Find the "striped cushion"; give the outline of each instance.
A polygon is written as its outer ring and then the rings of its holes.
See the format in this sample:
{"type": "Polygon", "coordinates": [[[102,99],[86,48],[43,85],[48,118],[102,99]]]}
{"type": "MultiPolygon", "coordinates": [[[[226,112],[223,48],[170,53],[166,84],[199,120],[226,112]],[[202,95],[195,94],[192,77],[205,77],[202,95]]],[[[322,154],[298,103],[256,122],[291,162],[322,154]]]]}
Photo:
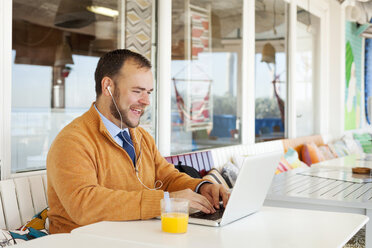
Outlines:
{"type": "Polygon", "coordinates": [[[337,154],[334,154],[330,149],[328,146],[329,145],[318,146],[320,152],[323,156],[325,160],[327,160],[337,158],[337,154]]]}
{"type": "Polygon", "coordinates": [[[338,157],[346,156],[350,154],[350,152],[347,147],[343,140],[338,140],[332,143],[329,143],[328,146],[333,153],[337,154],[337,158],[338,157]]]}
{"type": "Polygon", "coordinates": [[[275,173],[276,174],[277,174],[288,171],[292,169],[290,165],[287,160],[283,157],[282,157],[279,162],[279,164],[275,173]]]}
{"type": "Polygon", "coordinates": [[[240,169],[234,164],[230,162],[227,162],[222,169],[221,173],[223,178],[224,178],[229,187],[232,188],[234,187],[240,169]]]}
{"type": "Polygon", "coordinates": [[[278,166],[276,171],[275,174],[278,174],[287,171],[297,168],[302,167],[307,167],[307,165],[305,164],[299,159],[297,151],[292,148],[288,148],[288,150],[284,156],[281,159],[278,166]]]}
{"type": "Polygon", "coordinates": [[[353,139],[350,135],[345,135],[342,139],[342,140],[345,144],[351,155],[352,154],[360,154],[364,153],[363,149],[359,141],[353,139]]]}
{"type": "Polygon", "coordinates": [[[303,147],[301,153],[302,151],[302,160],[309,166],[313,165],[312,164],[320,162],[325,160],[325,159],[319,150],[315,143],[311,142],[312,143],[306,143],[303,147]]]}
{"type": "Polygon", "coordinates": [[[227,189],[229,189],[229,186],[225,180],[217,169],[214,168],[210,170],[207,175],[204,176],[203,179],[208,180],[212,182],[217,184],[221,184],[227,189]]]}
{"type": "Polygon", "coordinates": [[[367,133],[360,134],[356,133],[354,133],[353,136],[355,140],[359,142],[362,147],[363,151],[366,153],[372,153],[372,146],[371,135],[367,133]]]}

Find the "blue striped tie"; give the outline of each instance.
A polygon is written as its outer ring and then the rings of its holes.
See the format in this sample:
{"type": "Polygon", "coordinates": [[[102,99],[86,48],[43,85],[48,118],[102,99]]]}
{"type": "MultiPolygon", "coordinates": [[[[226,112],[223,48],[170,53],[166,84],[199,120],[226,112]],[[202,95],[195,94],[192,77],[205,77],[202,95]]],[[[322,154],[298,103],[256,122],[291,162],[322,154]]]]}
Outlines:
{"type": "Polygon", "coordinates": [[[132,161],[134,166],[135,166],[135,152],[134,147],[132,141],[127,132],[128,131],[122,131],[118,136],[123,142],[123,146],[122,146],[130,157],[132,161]]]}

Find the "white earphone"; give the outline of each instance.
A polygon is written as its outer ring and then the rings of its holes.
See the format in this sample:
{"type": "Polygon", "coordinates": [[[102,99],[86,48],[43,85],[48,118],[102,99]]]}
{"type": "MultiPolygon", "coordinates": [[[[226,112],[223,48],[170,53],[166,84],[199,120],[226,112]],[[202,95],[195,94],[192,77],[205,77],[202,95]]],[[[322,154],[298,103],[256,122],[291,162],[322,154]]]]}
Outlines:
{"type": "MultiPolygon", "coordinates": [[[[135,168],[136,174],[138,180],[146,189],[151,190],[157,190],[161,188],[163,184],[161,180],[157,180],[154,185],[154,188],[152,189],[148,187],[143,183],[139,177],[138,172],[139,174],[138,168],[140,164],[141,160],[141,145],[142,141],[141,139],[140,146],[140,150],[139,157],[135,160],[139,160],[137,162],[137,167],[135,168]],[[159,182],[160,184],[160,186],[156,187],[159,182]]],[[[111,92],[110,87],[111,86],[107,86],[107,90],[108,90],[111,96],[116,109],[119,114],[120,118],[121,130],[123,130],[122,123],[122,116],[118,108],[115,100],[111,92]]],[[[133,147],[133,149],[134,149],[133,145],[132,145],[123,137],[127,143],[133,147]]],[[[135,138],[137,139],[136,136],[135,138]]]]}
{"type": "Polygon", "coordinates": [[[107,86],[107,90],[108,90],[111,96],[112,96],[111,89],[110,91],[110,86],[107,86]]]}

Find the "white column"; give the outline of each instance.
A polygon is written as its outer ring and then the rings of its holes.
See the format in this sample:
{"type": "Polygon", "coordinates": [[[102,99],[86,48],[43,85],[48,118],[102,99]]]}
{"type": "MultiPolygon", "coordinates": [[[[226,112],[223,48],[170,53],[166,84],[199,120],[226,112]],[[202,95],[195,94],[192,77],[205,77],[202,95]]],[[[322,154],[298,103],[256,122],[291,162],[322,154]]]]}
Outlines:
{"type": "Polygon", "coordinates": [[[243,1],[243,18],[242,57],[242,82],[241,91],[242,97],[241,104],[242,104],[241,108],[242,112],[241,117],[241,138],[242,144],[255,144],[255,4],[253,0],[249,0],[247,1],[243,1]]]}
{"type": "Polygon", "coordinates": [[[125,34],[126,36],[125,27],[126,9],[126,1],[124,0],[118,0],[118,4],[120,12],[119,13],[118,27],[120,31],[119,32],[120,35],[118,35],[117,41],[119,45],[119,47],[117,48],[124,49],[125,47],[126,39],[125,34]]]}
{"type": "Polygon", "coordinates": [[[292,0],[290,4],[289,11],[288,16],[289,14],[289,19],[288,30],[289,34],[288,43],[288,66],[287,71],[288,69],[287,91],[286,112],[287,116],[286,121],[286,133],[288,138],[292,138],[296,137],[296,88],[295,90],[296,84],[296,69],[295,65],[296,59],[296,34],[297,12],[297,0],[292,0]]]}
{"type": "Polygon", "coordinates": [[[338,101],[339,101],[338,111],[340,111],[339,120],[340,120],[337,126],[335,127],[339,129],[339,131],[335,135],[339,137],[344,133],[345,129],[345,106],[346,84],[345,68],[346,58],[346,33],[345,29],[346,27],[345,22],[346,24],[345,13],[345,9],[347,5],[347,1],[341,5],[341,12],[339,22],[341,23],[340,26],[339,45],[338,52],[340,55],[340,59],[339,72],[340,78],[338,92],[339,97],[338,101]]]}
{"type": "Polygon", "coordinates": [[[167,156],[170,155],[171,129],[171,39],[172,31],[171,33],[172,13],[172,0],[163,0],[158,2],[158,38],[157,42],[158,46],[157,65],[157,106],[157,133],[156,133],[158,149],[163,156],[167,156]]]}
{"type": "Polygon", "coordinates": [[[325,117],[328,121],[325,124],[327,125],[325,133],[321,132],[322,136],[327,140],[332,140],[341,137],[344,132],[344,112],[345,104],[344,106],[345,88],[345,21],[344,14],[345,4],[341,5],[335,1],[331,1],[329,11],[329,23],[327,32],[330,34],[328,43],[329,50],[328,54],[329,58],[328,60],[329,68],[328,78],[329,84],[327,95],[328,96],[327,101],[328,110],[325,117]]]}
{"type": "Polygon", "coordinates": [[[329,43],[331,30],[330,21],[330,15],[329,8],[327,5],[327,9],[323,11],[321,19],[321,24],[320,28],[321,33],[320,42],[320,52],[317,54],[319,57],[318,61],[320,61],[320,76],[319,81],[317,85],[319,101],[318,102],[317,111],[319,111],[319,120],[317,121],[319,126],[319,133],[325,136],[328,134],[328,129],[330,116],[332,116],[332,112],[329,112],[329,104],[327,96],[332,95],[333,92],[330,91],[329,85],[330,79],[329,81],[330,56],[330,49],[329,43]]]}
{"type": "Polygon", "coordinates": [[[11,94],[11,69],[12,29],[12,0],[2,0],[0,3],[0,157],[1,175],[1,179],[6,179],[10,177],[11,165],[11,94]]]}

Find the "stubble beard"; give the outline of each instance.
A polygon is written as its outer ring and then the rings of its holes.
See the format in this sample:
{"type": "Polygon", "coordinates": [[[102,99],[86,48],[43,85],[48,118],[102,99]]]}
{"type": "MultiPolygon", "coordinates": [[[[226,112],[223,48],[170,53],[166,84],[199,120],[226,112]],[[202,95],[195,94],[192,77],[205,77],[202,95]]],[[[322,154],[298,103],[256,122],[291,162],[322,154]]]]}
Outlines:
{"type": "MultiPolygon", "coordinates": [[[[132,121],[128,118],[128,112],[131,110],[125,110],[121,109],[119,105],[117,104],[121,101],[120,100],[119,90],[115,90],[113,97],[114,98],[117,105],[117,108],[116,108],[112,98],[112,100],[110,106],[110,112],[114,118],[118,120],[119,121],[121,121],[120,115],[121,114],[122,120],[122,124],[129,128],[135,128],[140,124],[140,120],[139,119],[137,123],[130,122],[132,121]],[[120,111],[120,114],[119,113],[118,111],[120,111]]],[[[141,117],[143,114],[142,112],[141,117]]]]}

